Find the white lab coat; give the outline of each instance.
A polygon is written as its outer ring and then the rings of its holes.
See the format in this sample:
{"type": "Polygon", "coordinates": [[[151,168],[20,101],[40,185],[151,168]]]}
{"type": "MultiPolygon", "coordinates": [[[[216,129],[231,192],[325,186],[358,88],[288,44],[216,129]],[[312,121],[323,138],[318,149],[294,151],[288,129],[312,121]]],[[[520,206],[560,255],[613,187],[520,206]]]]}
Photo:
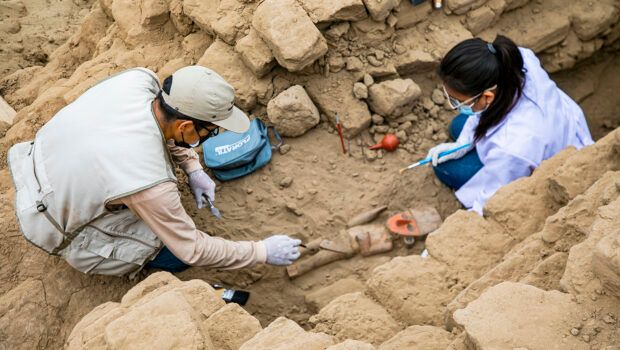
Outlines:
{"type": "MultiPolygon", "coordinates": [[[[526,70],[523,94],[514,107],[499,124],[489,129],[486,133],[476,144],[476,150],[481,161],[485,166],[456,192],[456,196],[465,207],[481,214],[487,200],[501,187],[521,177],[528,176],[544,161],[570,145],[580,149],[593,143],[582,109],[572,99],[559,89],[542,68],[538,59],[530,49],[520,48],[526,70]]],[[[479,121],[479,116],[469,117],[458,140],[472,140],[475,129],[479,121]]]]}

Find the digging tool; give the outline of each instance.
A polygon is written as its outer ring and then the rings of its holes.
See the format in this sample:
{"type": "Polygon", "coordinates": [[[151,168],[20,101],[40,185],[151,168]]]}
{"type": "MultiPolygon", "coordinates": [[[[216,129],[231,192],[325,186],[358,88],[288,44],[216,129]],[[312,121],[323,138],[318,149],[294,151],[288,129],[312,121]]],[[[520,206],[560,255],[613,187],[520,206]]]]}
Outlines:
{"type": "MultiPolygon", "coordinates": [[[[427,157],[427,158],[421,160],[415,163],[413,163],[405,168],[400,169],[399,172],[401,174],[405,172],[407,170],[415,168],[421,165],[423,165],[432,162],[432,158],[431,157],[427,157]]],[[[441,152],[439,155],[440,158],[453,153],[460,150],[471,146],[471,144],[467,144],[460,146],[448,151],[441,152]]]]}
{"type": "Polygon", "coordinates": [[[206,194],[203,194],[203,196],[206,200],[209,206],[211,212],[217,219],[221,219],[222,217],[220,211],[216,208],[212,202],[206,194]]]}
{"type": "Polygon", "coordinates": [[[345,147],[344,142],[341,125],[340,123],[340,119],[338,115],[336,115],[336,123],[337,129],[340,139],[343,152],[343,154],[345,154],[347,153],[345,147]]]}

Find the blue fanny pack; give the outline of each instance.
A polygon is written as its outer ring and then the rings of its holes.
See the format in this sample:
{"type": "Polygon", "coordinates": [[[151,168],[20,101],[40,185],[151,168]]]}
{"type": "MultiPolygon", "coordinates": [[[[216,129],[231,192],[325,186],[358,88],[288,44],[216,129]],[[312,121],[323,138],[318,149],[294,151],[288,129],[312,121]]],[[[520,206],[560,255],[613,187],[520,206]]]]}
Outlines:
{"type": "Polygon", "coordinates": [[[213,172],[216,178],[221,181],[226,181],[241,177],[253,172],[267,164],[270,160],[272,156],[272,150],[278,149],[282,145],[282,140],[280,136],[273,127],[266,127],[260,119],[256,118],[251,123],[248,131],[242,134],[239,134],[228,131],[206,140],[203,144],[203,155],[205,163],[213,172]],[[269,130],[272,130],[274,137],[279,143],[272,147],[268,134],[269,130]]]}

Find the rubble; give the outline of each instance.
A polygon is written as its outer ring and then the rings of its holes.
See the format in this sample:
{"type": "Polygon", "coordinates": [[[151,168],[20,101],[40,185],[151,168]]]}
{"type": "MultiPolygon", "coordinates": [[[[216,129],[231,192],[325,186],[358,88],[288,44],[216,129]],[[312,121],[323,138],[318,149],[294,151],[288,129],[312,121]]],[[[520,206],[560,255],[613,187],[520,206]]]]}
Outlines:
{"type": "Polygon", "coordinates": [[[368,104],[373,111],[388,118],[395,118],[403,115],[409,113],[412,109],[416,101],[421,96],[421,90],[419,86],[410,79],[396,79],[375,84],[369,87],[368,92],[368,104]]]}

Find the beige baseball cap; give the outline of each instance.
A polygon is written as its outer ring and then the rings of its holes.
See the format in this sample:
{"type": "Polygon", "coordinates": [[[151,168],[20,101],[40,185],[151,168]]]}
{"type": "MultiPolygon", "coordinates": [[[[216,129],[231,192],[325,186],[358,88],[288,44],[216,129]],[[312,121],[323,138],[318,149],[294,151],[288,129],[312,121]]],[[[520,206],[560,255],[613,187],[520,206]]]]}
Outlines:
{"type": "Polygon", "coordinates": [[[170,86],[162,91],[162,97],[168,106],[185,115],[196,119],[209,122],[236,133],[242,133],[248,130],[250,122],[246,114],[234,105],[235,93],[234,88],[229,84],[221,76],[211,69],[201,66],[195,65],[181,68],[172,74],[170,86]]]}

